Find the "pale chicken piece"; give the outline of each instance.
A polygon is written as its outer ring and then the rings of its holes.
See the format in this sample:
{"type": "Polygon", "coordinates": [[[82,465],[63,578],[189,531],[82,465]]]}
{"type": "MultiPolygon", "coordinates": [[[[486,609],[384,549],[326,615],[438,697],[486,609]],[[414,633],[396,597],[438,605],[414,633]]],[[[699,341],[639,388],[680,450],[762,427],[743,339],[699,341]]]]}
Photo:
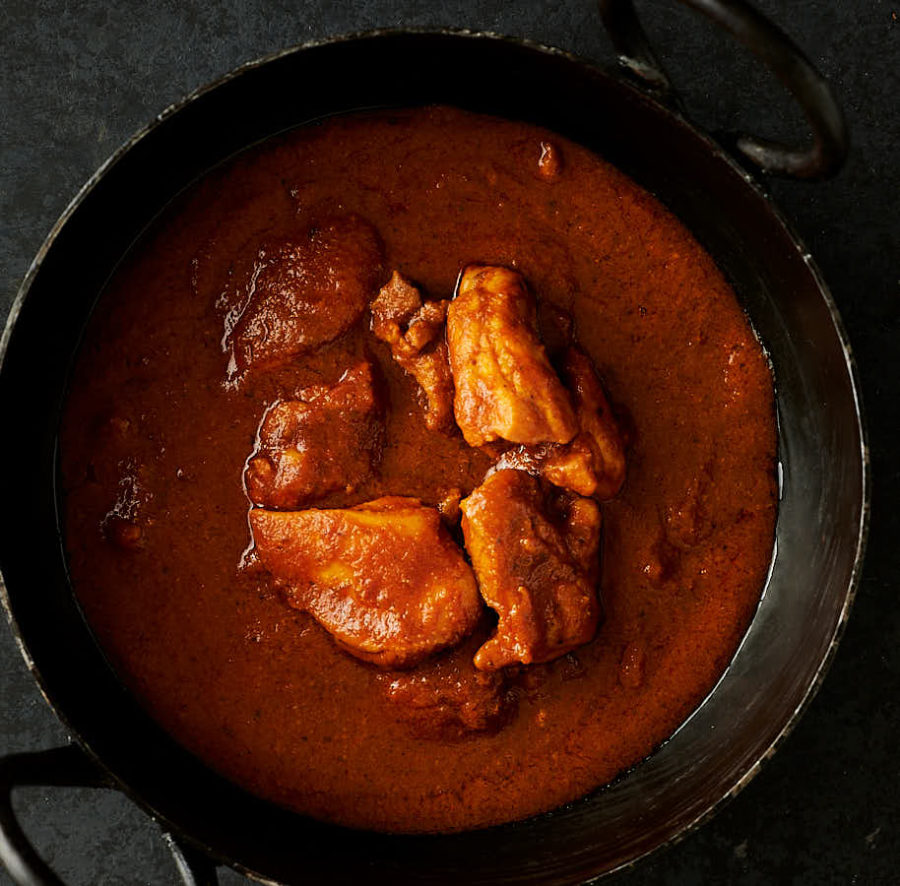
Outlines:
{"type": "Polygon", "coordinates": [[[393,357],[402,368],[417,381],[425,400],[425,424],[431,430],[450,431],[453,427],[453,384],[444,332],[448,301],[423,301],[418,289],[395,269],[390,280],[381,290],[371,306],[373,334],[390,346],[393,357]]]}
{"type": "Polygon", "coordinates": [[[242,285],[246,300],[238,315],[227,320],[225,344],[232,356],[231,376],[237,376],[252,368],[268,368],[315,349],[341,335],[360,319],[376,287],[381,272],[382,246],[379,236],[371,224],[356,216],[350,215],[336,218],[308,229],[305,234],[295,240],[269,244],[259,250],[251,271],[242,285]]]}
{"type": "Polygon", "coordinates": [[[245,486],[248,496],[254,504],[277,509],[295,509],[339,490],[350,492],[370,477],[381,456],[384,440],[383,407],[377,395],[371,364],[364,362],[346,371],[335,386],[310,389],[303,400],[279,401],[267,410],[260,426],[256,450],[248,462],[245,474],[245,486]]]}
{"type": "Polygon", "coordinates": [[[562,362],[562,376],[573,395],[580,431],[570,443],[515,447],[501,453],[495,465],[496,470],[509,469],[522,470],[542,477],[555,485],[583,496],[591,496],[601,501],[615,497],[623,485],[626,467],[624,442],[590,358],[579,348],[571,345],[565,352],[562,362]]]}
{"type": "Polygon", "coordinates": [[[550,363],[538,333],[536,304],[521,275],[504,267],[470,266],[462,274],[457,295],[448,308],[447,335],[451,368],[455,385],[454,411],[457,422],[468,445],[479,446],[501,438],[510,442],[528,444],[569,442],[578,432],[578,423],[568,394],[550,363]]]}
{"type": "Polygon", "coordinates": [[[542,475],[551,482],[585,496],[592,496],[602,501],[616,497],[624,482],[626,469],[625,447],[623,438],[589,356],[578,347],[570,347],[565,353],[561,367],[561,374],[573,396],[580,430],[575,439],[565,446],[551,447],[541,469],[542,475]]]}
{"type": "Polygon", "coordinates": [[[481,486],[460,504],[463,512],[462,529],[482,596],[499,617],[496,633],[476,652],[474,663],[478,669],[493,671],[514,663],[533,664],[552,660],[593,639],[601,613],[596,589],[599,573],[600,512],[596,501],[544,487],[539,479],[521,470],[499,470],[489,475],[481,486]]]}
{"type": "Polygon", "coordinates": [[[423,506],[416,498],[386,497],[347,509],[287,512],[252,510],[249,517],[256,551],[262,565],[284,586],[289,604],[312,615],[348,653],[376,665],[389,668],[410,667],[440,649],[455,645],[474,628],[483,610],[473,572],[445,527],[437,510],[423,506]]]}

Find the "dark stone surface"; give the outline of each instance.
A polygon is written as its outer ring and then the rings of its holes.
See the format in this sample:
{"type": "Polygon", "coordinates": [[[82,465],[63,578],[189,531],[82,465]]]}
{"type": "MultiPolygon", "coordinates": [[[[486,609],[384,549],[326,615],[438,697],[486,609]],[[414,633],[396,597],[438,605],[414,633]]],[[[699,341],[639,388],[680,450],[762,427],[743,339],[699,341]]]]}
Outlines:
{"type": "MultiPolygon", "coordinates": [[[[871,435],[875,498],[867,567],[846,635],[825,684],[792,736],[748,788],[711,822],[679,844],[610,879],[616,884],[883,884],[900,882],[900,517],[900,472],[895,454],[900,426],[900,291],[898,285],[900,170],[895,154],[900,138],[900,4],[871,0],[761,0],[756,4],[793,35],[832,82],[847,114],[854,143],[849,163],[836,181],[814,185],[775,181],[771,190],[810,246],[835,294],[858,357],[871,435]]],[[[533,38],[609,62],[612,55],[589,0],[503,2],[499,0],[364,0],[352,5],[319,0],[161,0],[153,5],[117,0],[6,0],[0,9],[0,145],[0,259],[3,269],[0,309],[5,316],[22,276],[49,228],[85,179],[129,134],[188,91],[248,59],[306,39],[379,26],[466,26],[533,38]]],[[[105,791],[30,788],[17,793],[16,807],[35,842],[68,884],[170,884],[178,878],[156,827],[122,797],[105,791]]],[[[672,1],[648,0],[640,5],[649,30],[697,121],[710,128],[742,128],[767,134],[803,135],[797,113],[775,84],[742,52],[672,1]]],[[[7,630],[0,631],[2,726],[0,753],[52,747],[66,740],[65,732],[42,700],[7,630]]],[[[220,879],[232,886],[246,881],[229,870],[220,879]]]]}

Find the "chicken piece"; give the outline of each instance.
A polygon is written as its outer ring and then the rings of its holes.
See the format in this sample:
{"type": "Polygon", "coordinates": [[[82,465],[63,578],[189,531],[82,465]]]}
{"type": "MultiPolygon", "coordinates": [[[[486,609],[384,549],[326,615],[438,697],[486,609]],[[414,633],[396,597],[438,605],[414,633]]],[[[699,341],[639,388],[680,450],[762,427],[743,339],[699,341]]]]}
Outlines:
{"type": "Polygon", "coordinates": [[[503,726],[514,709],[514,699],[507,693],[504,672],[487,672],[476,669],[471,659],[481,640],[474,635],[458,648],[423,664],[411,671],[379,674],[387,699],[396,706],[398,718],[409,725],[413,733],[419,738],[451,740],[463,738],[472,733],[495,732],[503,726]]]}
{"type": "Polygon", "coordinates": [[[479,446],[500,438],[516,443],[535,444],[545,442],[568,443],[578,431],[578,425],[569,396],[551,365],[538,335],[536,303],[520,274],[502,267],[470,266],[463,272],[456,297],[448,308],[447,333],[450,361],[455,387],[454,409],[456,420],[468,445],[479,446]]]}
{"type": "Polygon", "coordinates": [[[572,441],[566,444],[547,444],[512,448],[500,454],[495,466],[496,470],[509,469],[522,470],[542,477],[555,485],[583,496],[592,496],[601,501],[616,497],[625,479],[625,448],[623,439],[589,357],[577,347],[570,346],[565,353],[562,364],[562,376],[573,394],[580,431],[572,441]]]}
{"type": "Polygon", "coordinates": [[[573,441],[562,447],[552,447],[541,469],[542,476],[554,484],[602,501],[616,497],[624,482],[626,466],[624,442],[590,358],[583,350],[573,346],[566,351],[562,364],[562,377],[573,395],[580,431],[573,441]]]}
{"type": "Polygon", "coordinates": [[[393,357],[401,367],[417,381],[425,401],[425,424],[431,430],[450,431],[453,427],[453,385],[444,333],[448,301],[423,301],[418,289],[395,270],[390,280],[381,290],[371,306],[372,319],[371,328],[376,337],[390,346],[393,357]]]}
{"type": "Polygon", "coordinates": [[[309,230],[300,240],[265,246],[261,249],[245,284],[246,300],[237,318],[229,317],[225,341],[232,354],[231,375],[239,375],[251,368],[266,368],[282,364],[294,356],[309,352],[346,332],[362,316],[381,275],[382,245],[377,233],[371,225],[357,216],[344,216],[309,230]]]}
{"type": "Polygon", "coordinates": [[[296,509],[339,489],[350,493],[371,475],[381,456],[384,441],[383,408],[376,394],[371,364],[364,362],[346,371],[333,388],[317,387],[306,392],[306,400],[278,401],[267,410],[260,426],[256,450],[248,462],[245,474],[245,486],[249,498],[254,504],[277,509],[296,509]]]}
{"type": "Polygon", "coordinates": [[[311,614],[349,654],[384,668],[410,667],[439,649],[455,645],[474,628],[483,610],[473,572],[444,526],[438,512],[409,497],[386,497],[347,509],[286,512],[251,510],[250,521],[256,551],[262,565],[285,586],[287,603],[311,614]]]}
{"type": "Polygon", "coordinates": [[[599,573],[600,510],[593,500],[561,492],[549,493],[538,478],[522,471],[502,470],[490,474],[481,486],[460,504],[463,511],[462,530],[484,601],[500,616],[496,632],[477,652],[473,661],[479,669],[491,671],[516,663],[529,664],[550,661],[593,639],[601,612],[595,589],[599,573]]]}

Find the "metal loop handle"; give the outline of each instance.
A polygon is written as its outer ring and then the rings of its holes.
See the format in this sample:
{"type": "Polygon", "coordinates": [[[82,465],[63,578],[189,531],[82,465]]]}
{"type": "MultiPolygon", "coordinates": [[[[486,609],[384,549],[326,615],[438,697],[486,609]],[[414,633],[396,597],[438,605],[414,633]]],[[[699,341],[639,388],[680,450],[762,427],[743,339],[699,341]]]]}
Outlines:
{"type": "MultiPolygon", "coordinates": [[[[775,25],[742,0],[680,0],[685,4],[704,14],[750,49],[766,64],[797,100],[805,114],[813,134],[812,146],[795,147],[750,135],[738,134],[727,138],[734,150],[764,172],[802,179],[824,178],[835,174],[845,159],[848,147],[848,137],[843,115],[826,81],[792,40],[775,25]]],[[[681,109],[680,101],[665,71],[655,56],[635,11],[632,0],[599,0],[601,15],[624,70],[653,97],[681,109]]]]}
{"type": "MultiPolygon", "coordinates": [[[[42,785],[80,787],[117,788],[116,784],[106,773],[99,769],[77,745],[70,745],[40,752],[12,754],[0,759],[0,858],[16,886],[66,886],[63,882],[36,852],[16,819],[11,800],[12,790],[17,787],[42,785]]],[[[163,837],[173,854],[176,866],[185,886],[216,886],[217,880],[214,863],[198,852],[177,842],[171,835],[164,833],[163,837]]]]}

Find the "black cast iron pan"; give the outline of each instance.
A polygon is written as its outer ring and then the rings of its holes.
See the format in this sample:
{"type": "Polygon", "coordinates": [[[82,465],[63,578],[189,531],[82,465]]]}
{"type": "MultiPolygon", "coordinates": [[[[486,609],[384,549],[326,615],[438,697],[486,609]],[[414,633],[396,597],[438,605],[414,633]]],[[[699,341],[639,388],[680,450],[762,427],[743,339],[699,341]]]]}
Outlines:
{"type": "Polygon", "coordinates": [[[775,748],[819,684],[847,616],[860,568],[868,512],[868,466],[855,370],[836,309],[811,258],[753,176],[759,170],[810,178],[833,173],[847,150],[842,119],[824,82],[788,38],[738,0],[689,0],[757,53],[799,99],[815,136],[811,148],[795,149],[740,136],[725,148],[687,123],[627,0],[604,0],[600,8],[623,62],[619,74],[604,72],[561,51],[488,34],[379,32],[298,47],[246,66],[168,110],[100,169],[56,224],[25,279],[0,345],[0,404],[7,433],[0,435],[0,554],[5,604],[24,655],[48,701],[76,739],[69,747],[0,760],[0,854],[16,882],[36,886],[60,882],[31,848],[11,812],[10,791],[22,784],[95,785],[122,789],[163,825],[185,883],[215,883],[215,864],[228,864],[268,882],[575,883],[609,872],[684,834],[745,785],[775,748]],[[583,143],[619,166],[671,207],[709,250],[733,284],[771,356],[776,378],[782,489],[772,570],[759,610],[732,664],[708,699],[667,743],[619,781],[566,808],[519,823],[449,836],[404,837],[349,830],[309,820],[254,798],[209,770],[166,735],[123,689],[94,642],[69,587],[57,515],[56,437],[68,370],[94,302],[117,263],[153,217],[182,189],[211,167],[253,142],[321,116],[363,108],[442,103],[537,123],[583,143]]]}

